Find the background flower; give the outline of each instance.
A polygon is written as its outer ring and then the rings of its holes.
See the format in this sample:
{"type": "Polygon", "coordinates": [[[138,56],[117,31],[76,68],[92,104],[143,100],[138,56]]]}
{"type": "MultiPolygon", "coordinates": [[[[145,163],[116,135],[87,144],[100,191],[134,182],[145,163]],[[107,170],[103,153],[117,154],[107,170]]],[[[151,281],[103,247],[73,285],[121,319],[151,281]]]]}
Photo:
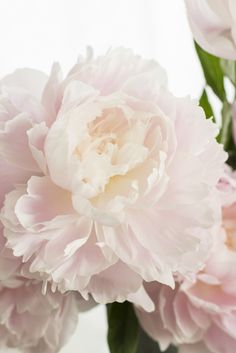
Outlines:
{"type": "Polygon", "coordinates": [[[219,189],[222,194],[222,199],[224,203],[222,227],[218,234],[218,238],[213,249],[210,257],[205,266],[204,270],[199,272],[194,281],[180,281],[174,291],[167,287],[155,284],[148,284],[146,287],[150,296],[155,303],[157,309],[152,313],[147,314],[142,310],[137,310],[137,314],[143,327],[154,339],[158,341],[164,351],[170,343],[177,345],[181,353],[191,352],[202,353],[233,353],[235,349],[236,339],[235,329],[236,315],[236,296],[235,292],[236,286],[235,274],[236,258],[236,204],[235,173],[229,173],[228,167],[226,174],[221,180],[219,184],[219,189]]]}
{"type": "Polygon", "coordinates": [[[66,342],[68,338],[73,332],[77,324],[78,310],[75,294],[62,295],[60,292],[52,293],[49,289],[46,294],[42,294],[42,288],[41,284],[36,284],[26,281],[16,287],[6,287],[0,286],[0,328],[1,346],[14,347],[28,353],[51,353],[58,352],[66,342]]]}
{"type": "Polygon", "coordinates": [[[232,60],[236,60],[236,4],[234,0],[227,0],[223,1],[219,0],[185,0],[187,8],[190,25],[195,39],[199,44],[203,48],[210,53],[220,57],[232,60]]]}

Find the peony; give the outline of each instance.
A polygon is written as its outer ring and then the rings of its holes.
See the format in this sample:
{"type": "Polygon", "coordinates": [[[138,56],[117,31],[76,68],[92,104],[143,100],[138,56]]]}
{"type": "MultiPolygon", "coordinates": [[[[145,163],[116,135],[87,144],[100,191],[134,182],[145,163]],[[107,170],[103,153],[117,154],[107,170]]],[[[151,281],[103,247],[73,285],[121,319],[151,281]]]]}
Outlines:
{"type": "Polygon", "coordinates": [[[0,284],[0,328],[1,346],[15,347],[26,353],[56,353],[65,343],[76,327],[77,321],[78,311],[75,294],[62,295],[60,292],[52,293],[49,289],[45,295],[42,294],[41,285],[32,283],[26,281],[16,287],[4,287],[0,284]]]}
{"type": "Polygon", "coordinates": [[[212,54],[220,57],[232,60],[236,60],[236,4],[234,0],[224,0],[226,1],[218,0],[213,1],[211,0],[185,0],[186,3],[189,21],[194,37],[201,47],[212,54]]]}
{"type": "Polygon", "coordinates": [[[11,249],[6,248],[5,241],[1,233],[0,238],[0,348],[10,347],[14,347],[26,353],[54,353],[58,352],[72,334],[77,326],[78,316],[78,312],[87,311],[95,305],[93,300],[86,301],[77,294],[72,292],[64,294],[50,288],[40,275],[36,276],[29,271],[30,263],[22,263],[21,258],[15,257],[12,253],[11,249]]]}
{"type": "Polygon", "coordinates": [[[39,274],[37,279],[29,271],[30,264],[23,264],[20,257],[15,257],[12,253],[11,249],[6,248],[6,240],[0,233],[0,348],[13,347],[27,353],[57,353],[73,332],[76,327],[78,318],[78,309],[88,309],[94,304],[90,301],[85,303],[79,296],[73,293],[69,294],[62,294],[57,291],[53,293],[50,288],[43,287],[43,279],[39,274]]]}
{"type": "Polygon", "coordinates": [[[218,238],[204,269],[198,273],[194,281],[178,281],[177,285],[174,291],[168,287],[159,285],[155,283],[149,284],[147,286],[148,293],[155,303],[156,308],[153,313],[147,313],[143,310],[137,309],[137,314],[141,324],[144,328],[154,339],[158,341],[163,351],[172,343],[179,346],[179,353],[234,353],[236,344],[236,335],[235,331],[236,317],[236,280],[235,276],[236,256],[236,182],[235,173],[228,174],[220,180],[219,187],[222,196],[223,206],[223,216],[222,227],[218,234],[218,238]]]}
{"type": "Polygon", "coordinates": [[[40,276],[51,283],[61,291],[76,290],[86,299],[91,295],[99,303],[129,300],[143,306],[147,310],[152,310],[153,306],[143,287],[143,281],[157,281],[173,287],[175,273],[188,276],[201,268],[208,254],[212,241],[211,229],[219,217],[220,204],[216,199],[216,184],[221,174],[226,155],[214,138],[217,132],[215,125],[205,117],[201,108],[188,98],[175,98],[167,91],[165,73],[155,61],[142,59],[127,49],[117,48],[96,59],[90,56],[80,61],[62,81],[58,64],[54,65],[49,79],[36,71],[20,70],[2,80],[0,117],[1,121],[0,139],[1,171],[4,204],[1,211],[1,218],[7,247],[27,265],[32,276],[40,276]]]}

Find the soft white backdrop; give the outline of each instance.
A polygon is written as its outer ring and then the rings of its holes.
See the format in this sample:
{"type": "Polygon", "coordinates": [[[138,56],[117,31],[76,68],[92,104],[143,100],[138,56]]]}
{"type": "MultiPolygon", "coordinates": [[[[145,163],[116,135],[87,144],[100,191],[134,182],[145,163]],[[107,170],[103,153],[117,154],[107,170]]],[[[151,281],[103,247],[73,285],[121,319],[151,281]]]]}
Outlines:
{"type": "MultiPolygon", "coordinates": [[[[146,57],[158,60],[168,73],[170,91],[179,96],[190,94],[194,98],[199,96],[203,83],[202,73],[193,47],[191,34],[188,25],[183,0],[40,0],[0,0],[0,76],[3,76],[18,67],[30,67],[49,72],[52,62],[59,61],[65,74],[76,60],[80,53],[85,53],[87,45],[93,46],[96,55],[103,53],[112,46],[124,46],[133,48],[138,53],[146,57]]],[[[77,331],[68,344],[62,349],[61,353],[107,353],[105,310],[100,306],[87,313],[80,315],[80,321],[77,331]]],[[[18,351],[8,350],[9,353],[18,351]]]]}

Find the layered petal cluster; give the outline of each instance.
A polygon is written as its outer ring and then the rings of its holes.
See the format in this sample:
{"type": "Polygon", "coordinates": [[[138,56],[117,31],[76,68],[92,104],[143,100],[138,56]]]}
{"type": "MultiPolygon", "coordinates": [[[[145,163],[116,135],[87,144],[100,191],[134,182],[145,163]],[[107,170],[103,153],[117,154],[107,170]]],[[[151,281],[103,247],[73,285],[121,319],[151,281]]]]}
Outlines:
{"type": "Polygon", "coordinates": [[[1,346],[14,347],[26,353],[56,353],[66,342],[68,338],[73,332],[76,327],[78,315],[78,309],[75,294],[62,295],[60,292],[52,293],[49,289],[46,294],[42,294],[41,284],[37,284],[26,282],[16,287],[4,287],[0,284],[0,328],[1,346]]]}
{"type": "Polygon", "coordinates": [[[199,44],[203,48],[208,52],[219,57],[232,60],[236,60],[236,4],[235,0],[185,0],[190,25],[195,39],[199,44]]]}
{"type": "MultiPolygon", "coordinates": [[[[42,274],[31,274],[30,269],[30,262],[24,264],[21,257],[15,257],[11,249],[7,248],[3,225],[1,222],[0,229],[0,347],[4,350],[8,347],[14,347],[26,353],[57,353],[65,343],[76,327],[78,319],[78,311],[89,309],[94,304],[89,301],[85,303],[77,294],[73,293],[62,294],[58,291],[52,292],[49,286],[45,288],[42,274]]],[[[1,81],[0,110],[0,126],[2,138],[1,145],[0,174],[0,207],[3,208],[5,197],[9,191],[14,190],[17,186],[26,184],[33,174],[38,175],[42,173],[29,152],[28,138],[26,133],[35,122],[44,121],[47,115],[39,101],[43,88],[48,78],[39,72],[30,70],[19,70],[1,81]],[[15,150],[18,155],[14,157],[15,150]],[[7,147],[11,145],[11,150],[7,147]]]]}
{"type": "Polygon", "coordinates": [[[155,303],[156,308],[154,312],[149,314],[142,310],[137,309],[137,314],[143,327],[159,343],[163,351],[172,343],[179,346],[179,353],[234,353],[236,344],[236,279],[235,275],[236,257],[236,183],[235,172],[222,178],[219,184],[219,189],[222,195],[222,200],[224,203],[222,228],[218,234],[218,238],[204,269],[198,273],[194,281],[182,281],[178,283],[174,291],[166,286],[151,283],[147,285],[147,291],[155,303]]]}
{"type": "Polygon", "coordinates": [[[63,81],[58,64],[54,65],[49,79],[35,79],[36,71],[27,79],[26,71],[18,71],[1,81],[0,136],[0,151],[4,191],[1,217],[8,248],[28,266],[29,272],[51,282],[61,291],[78,290],[86,299],[91,295],[100,303],[129,300],[141,304],[149,311],[153,307],[143,288],[143,281],[157,281],[174,287],[174,272],[186,277],[200,269],[203,265],[212,243],[212,226],[218,220],[220,207],[216,194],[216,184],[221,174],[226,156],[219,144],[215,140],[217,129],[210,120],[206,120],[202,109],[188,98],[175,98],[166,90],[166,75],[156,62],[136,56],[129,49],[117,48],[98,58],[88,57],[79,61],[63,81]],[[42,81],[42,87],[36,86],[42,81]]]}

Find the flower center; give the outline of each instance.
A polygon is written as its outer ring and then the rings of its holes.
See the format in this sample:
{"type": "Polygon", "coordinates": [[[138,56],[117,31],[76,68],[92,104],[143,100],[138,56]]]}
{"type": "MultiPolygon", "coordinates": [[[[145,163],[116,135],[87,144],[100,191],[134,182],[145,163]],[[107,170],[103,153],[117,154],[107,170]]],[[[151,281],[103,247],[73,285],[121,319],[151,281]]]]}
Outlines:
{"type": "Polygon", "coordinates": [[[233,251],[236,251],[236,230],[233,228],[231,228],[227,227],[229,228],[225,228],[227,236],[226,241],[227,242],[225,242],[228,248],[233,251]]]}
{"type": "Polygon", "coordinates": [[[144,162],[148,155],[149,149],[144,145],[144,140],[147,130],[147,124],[130,122],[119,109],[114,109],[103,111],[102,116],[96,118],[87,124],[85,133],[82,138],[78,143],[73,154],[80,166],[81,176],[80,180],[85,183],[90,185],[93,190],[92,197],[96,197],[100,193],[104,192],[108,185],[115,176],[125,176],[128,172],[144,162]]]}

